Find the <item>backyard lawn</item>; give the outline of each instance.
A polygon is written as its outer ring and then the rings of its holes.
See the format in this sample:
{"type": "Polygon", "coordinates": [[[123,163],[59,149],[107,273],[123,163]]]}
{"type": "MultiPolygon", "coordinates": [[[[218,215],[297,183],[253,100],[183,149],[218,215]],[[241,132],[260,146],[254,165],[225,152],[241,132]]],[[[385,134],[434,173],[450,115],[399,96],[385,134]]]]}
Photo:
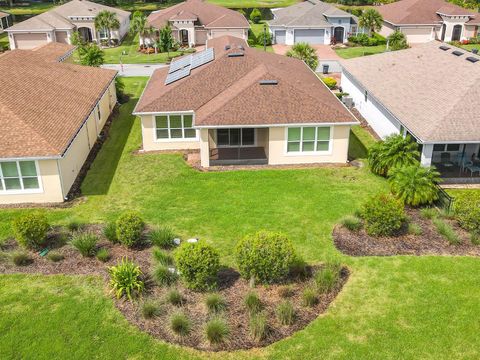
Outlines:
{"type": "MultiPolygon", "coordinates": [[[[262,22],[258,24],[250,23],[250,27],[256,38],[257,37],[264,32],[264,21],[262,21],[262,22]]],[[[262,50],[264,50],[264,46],[261,44],[259,44],[252,47],[262,50]]],[[[273,47],[271,46],[267,46],[266,48],[267,52],[274,52],[273,47]]],[[[268,25],[267,26],[267,30],[266,28],[267,33],[269,32],[268,25]]]]}
{"type": "Polygon", "coordinates": [[[5,48],[9,46],[8,34],[7,33],[3,33],[1,34],[0,35],[0,48],[5,48]]]}
{"type": "Polygon", "coordinates": [[[335,49],[335,52],[341,57],[345,59],[347,59],[364,56],[377,54],[385,51],[386,47],[385,45],[380,45],[376,46],[372,46],[366,47],[361,46],[355,47],[351,47],[335,49]]]}
{"type": "MultiPolygon", "coordinates": [[[[341,217],[354,211],[365,198],[387,188],[385,181],[369,173],[366,169],[329,167],[313,169],[212,172],[197,172],[185,164],[181,155],[165,154],[135,155],[141,141],[140,121],[129,115],[146,82],[147,78],[128,78],[123,80],[132,98],[129,103],[122,105],[119,118],[112,125],[110,136],[95,161],[82,187],[86,201],[70,208],[43,210],[53,223],[61,224],[72,218],[90,222],[99,222],[115,218],[123,209],[139,210],[148,222],[171,225],[183,238],[197,236],[213,244],[219,249],[224,264],[233,265],[232,249],[236,241],[244,235],[263,228],[285,232],[308,261],[317,262],[337,257],[351,269],[350,279],[326,313],[295,335],[265,348],[231,353],[204,353],[181,348],[156,340],[130,325],[114,306],[103,280],[97,277],[20,275],[0,275],[0,353],[2,358],[137,359],[192,359],[196,358],[247,359],[398,359],[450,359],[454,358],[473,359],[480,357],[479,321],[480,295],[478,288],[479,260],[467,257],[431,256],[419,257],[407,256],[354,258],[341,255],[333,246],[331,235],[332,227],[341,217]]],[[[10,221],[18,214],[31,211],[27,209],[5,209],[0,211],[0,239],[10,236],[10,221]]],[[[357,138],[367,147],[371,140],[356,129],[357,138]]]]}
{"type": "Polygon", "coordinates": [[[461,45],[461,47],[469,51],[472,51],[472,49],[478,49],[480,52],[480,44],[469,44],[467,45],[461,45]]]}

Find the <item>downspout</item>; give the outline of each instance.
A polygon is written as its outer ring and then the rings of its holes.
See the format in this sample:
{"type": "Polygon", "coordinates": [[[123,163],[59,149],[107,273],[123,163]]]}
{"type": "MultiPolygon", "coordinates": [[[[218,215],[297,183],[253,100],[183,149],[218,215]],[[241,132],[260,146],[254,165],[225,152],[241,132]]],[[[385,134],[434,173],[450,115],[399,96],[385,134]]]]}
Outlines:
{"type": "Polygon", "coordinates": [[[66,200],[67,200],[66,194],[64,192],[64,188],[63,177],[61,171],[61,167],[59,163],[59,159],[56,160],[57,164],[57,170],[59,175],[60,181],[61,190],[63,199],[66,200]]]}

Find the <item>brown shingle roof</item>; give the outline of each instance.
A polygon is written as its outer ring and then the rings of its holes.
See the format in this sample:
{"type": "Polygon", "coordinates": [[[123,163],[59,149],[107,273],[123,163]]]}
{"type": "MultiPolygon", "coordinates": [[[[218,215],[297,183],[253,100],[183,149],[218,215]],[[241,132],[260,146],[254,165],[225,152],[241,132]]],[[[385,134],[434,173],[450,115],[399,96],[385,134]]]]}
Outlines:
{"type": "Polygon", "coordinates": [[[6,17],[10,15],[9,14],[4,12],[1,12],[0,10],[0,18],[6,17]]]}
{"type": "Polygon", "coordinates": [[[343,60],[342,64],[347,73],[351,74],[364,88],[386,108],[418,138],[425,142],[480,141],[480,114],[478,108],[478,100],[480,96],[480,61],[475,63],[467,61],[466,57],[480,58],[472,53],[436,41],[432,41],[406,50],[383,53],[375,56],[343,60]],[[456,56],[451,53],[456,49],[464,53],[460,56],[456,56]],[[440,49],[441,44],[451,48],[446,51],[440,49]]]}
{"type": "Polygon", "coordinates": [[[56,62],[38,51],[14,50],[0,56],[0,72],[2,76],[2,85],[0,89],[0,116],[2,127],[0,134],[0,158],[47,157],[57,157],[62,155],[100,98],[116,75],[116,71],[56,62]]]}
{"type": "Polygon", "coordinates": [[[215,60],[192,71],[189,76],[168,85],[164,84],[168,69],[162,69],[155,71],[136,108],[135,113],[152,113],[166,111],[195,111],[195,126],[263,125],[304,123],[349,123],[356,122],[355,118],[306,65],[299,60],[257,50],[248,47],[244,40],[226,36],[207,41],[207,46],[215,48],[215,60]],[[261,85],[260,80],[278,80],[278,85],[261,85]],[[228,54],[240,52],[239,45],[245,48],[241,57],[229,57],[228,54]],[[225,44],[231,44],[231,49],[225,51],[225,44]]]}
{"type": "Polygon", "coordinates": [[[380,6],[376,8],[387,22],[397,25],[414,24],[427,24],[429,25],[441,23],[442,19],[438,12],[447,15],[469,15],[472,17],[470,21],[472,24],[478,21],[480,17],[480,14],[474,11],[466,9],[443,0],[401,0],[393,3],[380,6]]]}
{"type": "Polygon", "coordinates": [[[183,19],[182,12],[196,16],[198,23],[206,28],[224,27],[241,28],[249,28],[249,24],[245,17],[237,11],[232,10],[219,6],[207,3],[202,0],[189,0],[158,11],[152,12],[148,17],[148,23],[155,28],[159,29],[165,26],[169,20],[174,20],[183,19]]]}
{"type": "Polygon", "coordinates": [[[45,60],[49,61],[62,62],[72,54],[76,47],[72,45],[61,43],[55,42],[51,42],[36,48],[32,50],[37,55],[42,56],[45,60]]]}

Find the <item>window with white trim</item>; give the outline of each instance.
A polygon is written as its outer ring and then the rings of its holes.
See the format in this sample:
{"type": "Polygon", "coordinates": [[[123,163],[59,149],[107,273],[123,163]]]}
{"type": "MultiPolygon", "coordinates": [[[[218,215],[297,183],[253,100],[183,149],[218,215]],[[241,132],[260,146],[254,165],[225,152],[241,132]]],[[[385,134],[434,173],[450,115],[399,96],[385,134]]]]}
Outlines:
{"type": "Polygon", "coordinates": [[[35,161],[8,161],[6,162],[0,162],[0,193],[7,193],[10,191],[27,191],[40,189],[40,184],[35,161]]]}
{"type": "Polygon", "coordinates": [[[156,131],[156,140],[177,139],[192,139],[196,138],[196,131],[193,127],[193,115],[189,114],[185,114],[183,115],[180,114],[176,115],[161,115],[155,117],[156,131]]]}
{"type": "Polygon", "coordinates": [[[287,152],[291,153],[300,152],[326,152],[330,150],[330,137],[331,127],[288,127],[287,144],[287,152]]]}

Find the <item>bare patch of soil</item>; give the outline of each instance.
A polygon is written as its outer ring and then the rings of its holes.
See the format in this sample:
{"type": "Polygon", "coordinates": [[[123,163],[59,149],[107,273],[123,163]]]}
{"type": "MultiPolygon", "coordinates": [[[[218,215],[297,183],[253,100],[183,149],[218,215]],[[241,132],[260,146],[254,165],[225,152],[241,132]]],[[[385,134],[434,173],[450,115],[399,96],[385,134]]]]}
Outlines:
{"type": "Polygon", "coordinates": [[[423,218],[417,209],[409,209],[407,212],[411,223],[416,224],[420,227],[422,231],[421,235],[408,234],[405,228],[396,237],[374,237],[370,236],[362,229],[356,232],[351,231],[339,225],[334,228],[333,233],[334,244],[340,251],[348,255],[355,256],[382,256],[405,255],[453,255],[480,256],[480,247],[471,243],[469,234],[458,226],[455,221],[447,219],[442,219],[451,225],[461,241],[459,244],[450,244],[437,230],[432,220],[423,218]]]}
{"type": "MultiPolygon", "coordinates": [[[[176,307],[168,303],[165,299],[169,289],[155,285],[149,275],[155,265],[152,258],[152,247],[129,249],[118,244],[113,244],[103,238],[101,225],[90,225],[82,231],[93,232],[99,236],[98,248],[107,248],[111,256],[109,262],[103,263],[94,257],[90,258],[82,257],[76,249],[64,241],[67,231],[59,228],[53,230],[49,237],[50,250],[63,255],[64,259],[58,262],[54,262],[32,251],[28,252],[34,262],[26,266],[16,266],[8,259],[8,255],[20,249],[14,240],[7,241],[2,248],[4,257],[0,257],[0,273],[8,274],[17,273],[39,274],[96,275],[101,276],[105,281],[105,286],[108,287],[108,267],[114,265],[125,256],[139,264],[144,274],[147,288],[142,297],[132,302],[114,298],[115,304],[128,321],[156,338],[201,350],[212,351],[247,349],[265,346],[289,336],[305,327],[325,311],[341,290],[349,275],[348,268],[342,268],[339,281],[334,289],[328,293],[319,295],[317,304],[311,308],[302,305],[302,294],[304,289],[312,285],[311,278],[303,280],[291,280],[287,284],[250,287],[249,282],[241,278],[238,272],[230,268],[223,268],[219,273],[218,293],[226,300],[227,308],[219,314],[229,325],[230,334],[226,342],[216,346],[210,345],[205,338],[204,333],[205,323],[215,315],[209,314],[204,303],[207,293],[195,292],[185,288],[179,281],[176,287],[185,299],[181,307],[176,307]],[[255,291],[261,299],[269,327],[268,335],[261,341],[255,341],[249,333],[249,316],[244,305],[244,297],[251,291],[255,291]],[[170,329],[170,316],[181,311],[192,321],[192,327],[189,335],[182,338],[172,333],[170,329]],[[276,318],[276,308],[283,300],[289,300],[295,308],[296,316],[294,324],[290,326],[281,325],[276,318]],[[152,319],[145,319],[141,313],[142,303],[147,300],[158,302],[161,308],[160,314],[152,319]],[[293,290],[288,298],[281,298],[281,289],[287,285],[293,290]]],[[[311,274],[322,266],[315,266],[310,269],[311,274]]]]}

